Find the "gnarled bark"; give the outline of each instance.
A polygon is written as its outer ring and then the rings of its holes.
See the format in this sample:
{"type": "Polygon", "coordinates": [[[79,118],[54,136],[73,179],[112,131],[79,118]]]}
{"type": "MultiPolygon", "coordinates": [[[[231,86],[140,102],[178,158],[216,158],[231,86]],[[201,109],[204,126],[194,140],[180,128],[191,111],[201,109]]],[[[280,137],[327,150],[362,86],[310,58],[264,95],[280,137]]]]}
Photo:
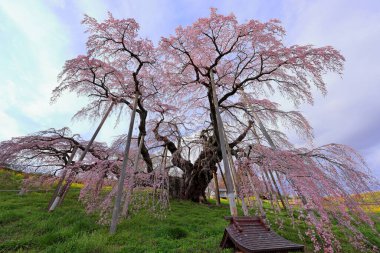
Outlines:
{"type": "MultiPolygon", "coordinates": [[[[172,155],[171,163],[183,171],[183,179],[184,184],[182,196],[186,199],[196,202],[207,202],[205,194],[205,190],[213,178],[213,173],[217,171],[217,163],[221,161],[222,157],[219,146],[214,135],[208,136],[202,135],[203,141],[202,150],[195,161],[193,163],[182,156],[181,149],[177,148],[174,142],[170,140],[167,136],[162,136],[159,132],[160,125],[165,120],[162,118],[156,125],[153,131],[157,140],[158,141],[162,141],[172,155]]],[[[229,145],[231,149],[233,148],[244,139],[249,130],[252,126],[253,122],[249,122],[247,128],[233,141],[229,145]]]]}

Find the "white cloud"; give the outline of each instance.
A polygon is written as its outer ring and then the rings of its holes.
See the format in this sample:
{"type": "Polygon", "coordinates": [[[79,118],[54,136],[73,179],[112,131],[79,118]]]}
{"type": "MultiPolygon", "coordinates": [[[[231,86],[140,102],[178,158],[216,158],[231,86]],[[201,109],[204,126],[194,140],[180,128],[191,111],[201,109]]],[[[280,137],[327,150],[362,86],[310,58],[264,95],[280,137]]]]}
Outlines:
{"type": "MultiPolygon", "coordinates": [[[[56,108],[49,106],[51,91],[56,85],[56,78],[67,56],[67,46],[70,39],[65,26],[61,24],[56,16],[41,2],[28,2],[2,1],[0,4],[1,9],[0,16],[3,25],[2,29],[7,36],[7,39],[0,49],[1,55],[5,56],[0,62],[0,71],[4,81],[1,94],[1,110],[3,114],[5,110],[10,111],[9,117],[14,117],[15,121],[17,115],[22,114],[22,117],[26,122],[18,122],[22,126],[30,122],[36,122],[28,129],[29,132],[38,131],[47,119],[56,117],[60,122],[60,115],[56,115],[56,108]]],[[[68,113],[75,103],[73,99],[71,103],[66,103],[66,106],[62,106],[59,110],[68,113]]],[[[6,139],[12,137],[8,131],[2,131],[0,135],[0,139],[6,139]]]]}
{"type": "Polygon", "coordinates": [[[17,121],[12,117],[7,114],[7,113],[0,111],[0,126],[1,124],[0,131],[0,137],[2,136],[6,136],[8,140],[9,139],[12,137],[19,136],[25,133],[19,128],[19,122],[17,121]]]}

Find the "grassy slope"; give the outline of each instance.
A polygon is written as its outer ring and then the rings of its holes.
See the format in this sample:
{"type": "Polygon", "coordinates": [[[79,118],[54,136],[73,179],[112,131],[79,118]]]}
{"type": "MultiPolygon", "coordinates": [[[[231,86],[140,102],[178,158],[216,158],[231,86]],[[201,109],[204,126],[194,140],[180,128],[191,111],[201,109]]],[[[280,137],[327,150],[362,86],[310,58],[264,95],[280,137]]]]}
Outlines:
{"type": "MultiPolygon", "coordinates": [[[[96,224],[98,217],[94,215],[85,215],[83,207],[77,202],[78,189],[73,189],[69,194],[63,205],[53,213],[47,213],[44,209],[48,202],[51,193],[34,192],[23,196],[18,196],[16,192],[0,192],[0,252],[127,252],[220,252],[219,245],[224,228],[228,224],[223,218],[229,211],[226,203],[221,207],[201,205],[185,201],[171,201],[171,210],[165,220],[159,220],[144,212],[137,213],[130,219],[122,221],[118,228],[118,232],[113,236],[108,236],[108,227],[96,224]]],[[[0,171],[0,189],[13,189],[17,187],[22,177],[8,172],[0,171]]],[[[290,222],[286,222],[283,230],[277,230],[279,234],[296,242],[300,242],[296,230],[291,227],[290,222]]],[[[373,243],[380,245],[380,239],[375,237],[368,228],[362,228],[373,243]]],[[[355,252],[348,244],[344,244],[343,252],[355,252]]],[[[310,242],[306,242],[308,252],[312,250],[310,242]]],[[[272,214],[268,213],[269,218],[273,220],[272,214]]],[[[341,232],[337,230],[337,234],[342,237],[341,232]]],[[[380,225],[376,224],[379,232],[380,225]]]]}

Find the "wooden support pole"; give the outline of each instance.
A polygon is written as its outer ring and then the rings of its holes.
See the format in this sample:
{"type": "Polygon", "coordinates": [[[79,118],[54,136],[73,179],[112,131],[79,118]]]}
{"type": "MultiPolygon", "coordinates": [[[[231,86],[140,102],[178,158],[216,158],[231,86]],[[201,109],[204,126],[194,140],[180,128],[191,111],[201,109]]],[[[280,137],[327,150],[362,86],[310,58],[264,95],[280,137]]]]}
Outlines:
{"type": "Polygon", "coordinates": [[[163,173],[165,172],[167,158],[167,154],[168,150],[167,145],[164,150],[163,157],[161,164],[161,169],[160,167],[161,173],[163,173]]]}
{"type": "Polygon", "coordinates": [[[115,203],[113,211],[110,229],[110,234],[114,234],[116,231],[119,215],[121,204],[122,195],[123,195],[124,182],[126,175],[126,169],[128,160],[129,152],[131,141],[133,129],[135,117],[137,107],[137,103],[139,96],[139,94],[135,94],[135,100],[134,98],[133,108],[131,116],[130,122],[127,139],[126,146],[125,148],[123,161],[119,178],[117,191],[115,203]]]}
{"type": "MultiPolygon", "coordinates": [[[[258,125],[265,138],[266,139],[273,150],[276,150],[277,148],[274,143],[272,139],[268,133],[265,127],[260,119],[256,114],[254,111],[253,107],[250,105],[249,106],[251,110],[251,114],[258,125]]],[[[278,195],[282,204],[284,209],[286,210],[287,208],[283,199],[281,192],[273,175],[272,170],[268,169],[270,170],[268,170],[271,177],[273,183],[276,189],[278,195]]],[[[243,99],[247,100],[247,97],[243,90],[241,92],[243,99]]],[[[269,184],[271,180],[268,177],[269,182],[269,184]]]]}
{"type": "Polygon", "coordinates": [[[218,99],[217,98],[216,89],[213,70],[211,70],[210,73],[211,88],[212,90],[213,103],[215,108],[217,125],[219,137],[219,143],[222,153],[224,169],[225,169],[226,179],[227,196],[229,200],[230,212],[232,216],[236,216],[238,215],[237,210],[234,193],[233,187],[233,183],[226,149],[226,145],[224,135],[224,128],[219,109],[218,99]]]}
{"type": "MultiPolygon", "coordinates": [[[[57,206],[60,206],[63,201],[65,198],[67,194],[72,183],[74,182],[75,172],[71,172],[67,180],[62,189],[61,195],[57,197],[59,198],[59,200],[57,206]]],[[[54,208],[56,207],[55,205],[54,208]]]]}
{"type": "Polygon", "coordinates": [[[138,152],[135,158],[134,163],[134,168],[132,174],[130,175],[129,182],[127,187],[127,191],[124,205],[123,207],[122,216],[127,217],[128,215],[128,211],[132,195],[133,191],[135,175],[138,171],[138,164],[141,151],[144,140],[144,135],[141,135],[140,142],[139,140],[138,152]]]}
{"type": "MultiPolygon", "coordinates": [[[[231,171],[233,181],[234,185],[235,195],[238,203],[238,201],[240,193],[240,189],[239,182],[240,184],[240,179],[236,172],[235,166],[233,161],[231,149],[230,149],[229,145],[226,145],[227,155],[228,155],[231,171]]],[[[242,208],[244,216],[249,216],[249,211],[244,199],[244,197],[241,197],[240,200],[241,200],[242,208]]],[[[224,131],[224,136],[227,141],[227,137],[224,131]]]]}
{"type": "Polygon", "coordinates": [[[263,172],[264,172],[263,178],[267,188],[268,193],[269,191],[270,196],[270,200],[271,206],[274,212],[275,212],[275,206],[273,205],[274,197],[274,189],[270,179],[267,171],[266,168],[263,168],[263,172]]]}
{"type": "Polygon", "coordinates": [[[272,180],[277,192],[281,202],[284,210],[287,210],[287,207],[284,201],[284,199],[282,195],[278,185],[273,175],[273,174],[272,170],[268,170],[269,172],[269,174],[272,180]]]}
{"type": "Polygon", "coordinates": [[[221,174],[225,187],[227,185],[224,174],[218,161],[217,165],[221,174]]]}
{"type": "Polygon", "coordinates": [[[219,206],[220,206],[221,202],[220,201],[220,195],[218,181],[217,174],[214,170],[213,172],[214,181],[215,189],[216,205],[219,206]]]}
{"type": "Polygon", "coordinates": [[[281,190],[284,196],[285,204],[287,207],[287,209],[285,210],[290,209],[290,206],[288,200],[287,193],[279,175],[276,170],[275,172],[276,176],[278,181],[281,188],[281,190]]]}
{"type": "MultiPolygon", "coordinates": [[[[48,211],[52,211],[55,207],[51,210],[52,204],[56,201],[55,205],[58,203],[59,199],[56,200],[57,197],[60,193],[61,192],[63,183],[67,173],[67,169],[65,167],[64,170],[61,176],[54,192],[49,202],[47,209],[48,211]]],[[[69,165],[71,165],[72,162],[76,152],[78,148],[78,146],[74,146],[74,147],[70,156],[67,163],[69,165]]]]}
{"type": "Polygon", "coordinates": [[[169,177],[169,171],[166,171],[167,158],[168,148],[166,147],[164,151],[164,153],[162,169],[161,174],[162,172],[163,182],[162,187],[161,194],[165,194],[160,196],[167,198],[167,202],[169,202],[169,181],[168,183],[169,177]],[[167,187],[166,189],[164,188],[165,186],[167,187]],[[166,194],[164,193],[166,190],[166,194]]]}
{"type": "MultiPolygon", "coordinates": [[[[162,157],[159,168],[160,173],[162,173],[163,167],[167,165],[164,165],[164,163],[166,164],[167,147],[168,146],[164,145],[164,150],[162,156],[162,157]]],[[[156,193],[161,191],[157,191],[157,190],[156,186],[154,186],[154,189],[152,197],[152,203],[155,203],[156,199],[156,193]]],[[[154,173],[154,185],[156,185],[157,185],[157,175],[158,174],[154,173]]]]}
{"type": "Polygon", "coordinates": [[[261,217],[265,218],[265,213],[261,199],[258,192],[257,193],[257,189],[254,186],[252,178],[249,172],[247,172],[248,179],[252,188],[252,189],[254,192],[256,201],[259,207],[259,211],[261,215],[261,217]]]}
{"type": "MultiPolygon", "coordinates": [[[[112,109],[115,104],[115,102],[113,101],[103,117],[97,128],[91,138],[89,142],[86,146],[84,151],[82,152],[80,157],[77,162],[79,162],[83,161],[85,157],[89,150],[107,118],[112,110],[112,109]]],[[[58,206],[62,203],[70,187],[73,180],[70,180],[70,182],[66,182],[62,189],[62,186],[60,192],[56,197],[52,205],[50,206],[49,211],[52,211],[58,206]]]]}
{"type": "Polygon", "coordinates": [[[106,113],[103,117],[101,121],[93,135],[86,147],[84,151],[82,153],[79,159],[78,158],[78,162],[83,161],[88,151],[92,145],[94,141],[102,127],[104,123],[112,109],[115,104],[115,102],[112,102],[106,113]]]}
{"type": "Polygon", "coordinates": [[[207,199],[211,199],[211,196],[210,187],[205,188],[207,189],[207,196],[206,194],[207,199]]]}

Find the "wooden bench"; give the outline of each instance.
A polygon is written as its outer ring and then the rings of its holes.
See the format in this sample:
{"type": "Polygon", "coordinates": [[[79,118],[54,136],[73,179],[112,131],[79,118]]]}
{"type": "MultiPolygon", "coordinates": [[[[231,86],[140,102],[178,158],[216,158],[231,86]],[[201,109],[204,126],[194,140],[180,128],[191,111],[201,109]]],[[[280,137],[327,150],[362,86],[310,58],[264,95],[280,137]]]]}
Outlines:
{"type": "Polygon", "coordinates": [[[221,248],[233,248],[237,251],[253,253],[282,253],[291,251],[294,252],[304,252],[304,246],[302,245],[291,242],[280,236],[268,228],[260,217],[224,217],[231,222],[230,223],[224,232],[223,238],[220,244],[221,248]]]}

